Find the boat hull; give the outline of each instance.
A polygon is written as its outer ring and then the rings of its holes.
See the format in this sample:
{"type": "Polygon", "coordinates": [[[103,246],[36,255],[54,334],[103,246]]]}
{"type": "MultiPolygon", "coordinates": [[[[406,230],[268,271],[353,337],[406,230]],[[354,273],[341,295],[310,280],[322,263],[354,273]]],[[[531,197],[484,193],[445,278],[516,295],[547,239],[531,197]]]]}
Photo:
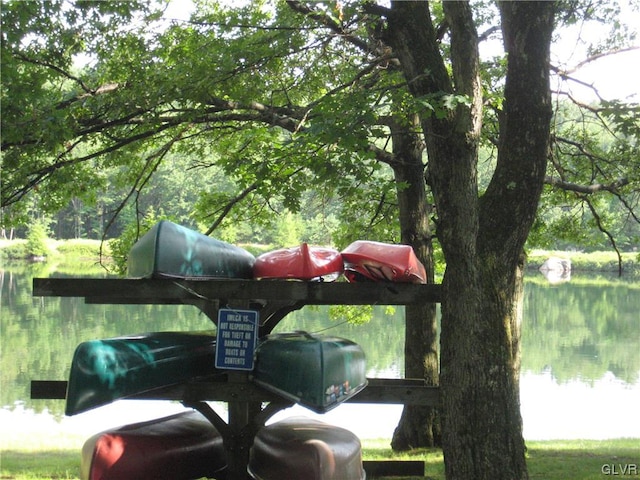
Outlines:
{"type": "Polygon", "coordinates": [[[218,372],[214,366],[216,346],[216,336],[211,332],[201,333],[173,332],[156,332],[144,334],[83,342],[76,348],[72,362],[67,391],[66,414],[73,415],[131,396],[161,387],[183,382],[193,378],[214,374],[218,372]]]}
{"type": "Polygon", "coordinates": [[[196,411],[190,411],[162,418],[115,428],[97,434],[88,439],[82,448],[81,469],[81,479],[86,480],[115,480],[141,478],[164,479],[168,480],[191,479],[204,477],[213,478],[226,467],[225,453],[222,437],[209,421],[196,411]]]}
{"type": "Polygon", "coordinates": [[[400,245],[369,241],[355,241],[341,252],[345,268],[345,276],[349,282],[368,281],[381,281],[405,283],[426,283],[427,278],[425,269],[422,263],[418,260],[412,247],[408,245],[400,245]]]}
{"type": "Polygon", "coordinates": [[[353,342],[342,338],[310,334],[302,332],[267,335],[262,339],[256,350],[256,363],[252,378],[257,384],[287,399],[319,413],[328,411],[360,392],[367,385],[365,355],[360,346],[353,342]]]}
{"type": "Polygon", "coordinates": [[[127,268],[128,278],[234,278],[249,279],[253,278],[253,265],[256,258],[244,249],[207,236],[168,221],[160,221],[136,242],[129,253],[127,268]]]}
{"type": "Polygon", "coordinates": [[[363,468],[360,441],[353,433],[345,429],[302,417],[293,417],[264,427],[258,432],[250,452],[248,471],[252,478],[258,480],[279,480],[289,478],[312,480],[363,480],[366,476],[363,468]]]}
{"type": "Polygon", "coordinates": [[[304,243],[297,247],[280,249],[257,256],[254,268],[254,279],[289,279],[307,281],[332,281],[338,278],[343,272],[343,263],[341,253],[334,249],[312,246],[304,243]]]}

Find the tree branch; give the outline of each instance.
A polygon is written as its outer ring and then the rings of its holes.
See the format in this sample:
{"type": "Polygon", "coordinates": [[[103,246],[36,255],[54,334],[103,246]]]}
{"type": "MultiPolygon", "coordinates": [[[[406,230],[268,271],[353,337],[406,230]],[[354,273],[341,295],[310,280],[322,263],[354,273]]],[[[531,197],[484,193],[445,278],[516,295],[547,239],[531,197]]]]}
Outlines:
{"type": "Polygon", "coordinates": [[[116,151],[125,146],[136,142],[145,139],[152,137],[173,126],[174,125],[163,125],[154,130],[143,132],[139,134],[121,139],[109,146],[99,150],[83,156],[65,160],[64,156],[69,153],[71,149],[82,140],[79,140],[70,148],[56,157],[56,161],[51,164],[34,171],[29,174],[30,179],[22,186],[10,195],[3,190],[2,201],[2,207],[15,203],[24,197],[30,191],[40,184],[56,171],[61,169],[67,167],[88,161],[106,154],[116,151]]]}
{"type": "Polygon", "coordinates": [[[243,190],[237,195],[230,200],[224,207],[218,210],[219,214],[216,219],[213,223],[205,233],[205,235],[209,235],[219,226],[235,205],[239,203],[251,193],[257,189],[259,185],[258,182],[254,182],[243,190]]]}
{"type": "Polygon", "coordinates": [[[588,158],[592,160],[596,160],[605,161],[605,159],[593,153],[586,149],[584,145],[580,142],[556,135],[553,138],[553,139],[576,148],[581,154],[588,158]]]}
{"type": "Polygon", "coordinates": [[[482,42],[488,39],[493,33],[501,31],[500,30],[500,26],[492,26],[480,34],[478,36],[478,42],[482,42]]]}
{"type": "Polygon", "coordinates": [[[589,198],[585,197],[580,197],[585,201],[589,208],[593,217],[594,217],[598,230],[605,234],[609,240],[617,255],[618,261],[618,276],[622,277],[623,269],[622,257],[618,247],[614,236],[608,230],[604,225],[595,207],[592,203],[589,198]]]}
{"type": "Polygon", "coordinates": [[[560,76],[565,77],[577,71],[586,65],[587,65],[601,59],[618,54],[633,51],[640,49],[640,46],[632,46],[626,48],[605,52],[600,53],[587,58],[574,66],[574,67],[566,69],[561,69],[557,67],[552,67],[552,70],[560,75],[560,76]]]}
{"type": "Polygon", "coordinates": [[[75,82],[80,86],[82,90],[89,94],[93,94],[95,92],[87,86],[81,79],[71,74],[62,68],[52,63],[27,57],[23,54],[19,52],[12,52],[14,57],[25,62],[44,67],[50,69],[75,82]]]}
{"type": "Polygon", "coordinates": [[[627,178],[621,178],[608,185],[598,183],[587,185],[582,185],[565,181],[554,177],[546,176],[544,180],[546,184],[568,191],[570,191],[586,195],[589,195],[603,191],[614,193],[618,191],[622,187],[630,183],[627,178]]]}
{"type": "Polygon", "coordinates": [[[135,195],[137,204],[141,190],[147,184],[175,143],[182,139],[183,135],[191,126],[187,126],[182,129],[167,142],[146,158],[145,164],[137,176],[133,186],[125,197],[114,211],[104,228],[100,245],[99,252],[100,264],[104,266],[102,262],[103,258],[103,247],[107,237],[108,232],[131,197],[135,195]]]}
{"type": "Polygon", "coordinates": [[[314,10],[301,2],[297,0],[287,0],[287,3],[291,9],[314,20],[350,43],[363,51],[368,52],[370,49],[367,42],[346,31],[342,26],[327,14],[314,10]]]}
{"type": "Polygon", "coordinates": [[[84,100],[88,98],[93,97],[104,94],[111,93],[124,86],[118,83],[109,83],[101,86],[94,90],[85,90],[86,93],[79,95],[63,101],[58,104],[55,108],[59,110],[65,108],[74,103],[78,101],[84,100]]]}

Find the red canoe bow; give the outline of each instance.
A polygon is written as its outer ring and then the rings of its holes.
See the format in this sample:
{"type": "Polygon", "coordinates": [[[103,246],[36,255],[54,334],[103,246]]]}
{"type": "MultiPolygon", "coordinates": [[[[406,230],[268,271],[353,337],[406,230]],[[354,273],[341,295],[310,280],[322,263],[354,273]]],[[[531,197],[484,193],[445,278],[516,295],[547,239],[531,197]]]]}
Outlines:
{"type": "Polygon", "coordinates": [[[422,263],[418,260],[412,247],[408,245],[392,244],[370,241],[359,240],[352,243],[342,252],[346,277],[350,282],[365,281],[381,281],[411,283],[426,283],[426,272],[422,263]]]}

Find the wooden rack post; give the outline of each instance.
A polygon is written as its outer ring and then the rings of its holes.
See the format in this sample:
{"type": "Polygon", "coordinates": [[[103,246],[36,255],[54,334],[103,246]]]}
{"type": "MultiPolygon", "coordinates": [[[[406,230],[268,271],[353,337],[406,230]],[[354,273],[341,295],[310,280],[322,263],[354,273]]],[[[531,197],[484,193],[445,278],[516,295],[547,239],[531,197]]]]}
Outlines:
{"type": "MultiPolygon", "coordinates": [[[[219,307],[229,305],[260,311],[260,336],[270,333],[287,314],[306,305],[403,305],[441,302],[441,285],[385,283],[305,282],[281,281],[176,279],[170,278],[138,279],[33,278],[33,296],[84,297],[86,303],[113,304],[141,304],[194,305],[216,323],[219,307]]],[[[278,397],[249,382],[247,372],[228,372],[225,381],[209,381],[202,379],[137,395],[137,399],[178,400],[204,414],[220,432],[225,443],[229,480],[246,480],[249,451],[256,433],[268,418],[279,410],[290,405],[278,397]],[[210,400],[225,401],[229,407],[229,419],[226,423],[205,404],[210,400]]],[[[348,401],[364,403],[394,403],[437,406],[439,402],[439,388],[426,386],[423,380],[399,379],[369,379],[369,386],[348,401]]],[[[64,398],[66,381],[32,381],[32,398],[64,398]]]]}

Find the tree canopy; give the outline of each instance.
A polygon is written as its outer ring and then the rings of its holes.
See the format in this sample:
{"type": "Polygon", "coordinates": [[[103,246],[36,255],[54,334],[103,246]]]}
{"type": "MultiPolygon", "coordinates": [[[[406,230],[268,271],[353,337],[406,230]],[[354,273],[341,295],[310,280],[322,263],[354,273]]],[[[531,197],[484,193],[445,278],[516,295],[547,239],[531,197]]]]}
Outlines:
{"type": "MultiPolygon", "coordinates": [[[[389,166],[394,160],[389,141],[389,123],[394,112],[440,115],[467,99],[454,91],[442,97],[411,98],[400,73],[397,59],[383,39],[384,20],[356,2],[314,4],[253,2],[241,8],[198,2],[191,20],[163,19],[161,6],[145,2],[5,2],[2,14],[2,186],[3,226],[25,222],[25,207],[55,213],[76,198],[90,203],[117,187],[118,194],[108,205],[107,217],[120,211],[119,202],[138,200],[162,164],[174,165],[177,156],[186,159],[171,175],[199,178],[226,177],[225,186],[189,186],[197,201],[191,219],[213,230],[225,216],[258,218],[270,209],[300,211],[302,194],[310,183],[325,190],[321,200],[336,199],[345,204],[342,217],[361,231],[397,217],[389,166]]],[[[638,104],[610,98],[586,105],[571,101],[570,91],[559,90],[556,99],[552,148],[544,198],[531,239],[543,245],[557,238],[572,246],[603,242],[587,226],[592,226],[625,249],[638,242],[637,158],[638,104]]],[[[502,104],[505,55],[482,58],[484,109],[481,188],[487,185],[495,164],[498,115],[502,104]]],[[[597,24],[619,13],[619,4],[604,4],[598,9],[577,3],[565,4],[558,18],[564,25],[597,24]]],[[[478,2],[474,6],[481,45],[500,37],[494,6],[478,2]]],[[[606,40],[586,47],[588,55],[598,56],[628,48],[634,39],[620,22],[606,40]]],[[[434,11],[444,52],[450,48],[443,14],[436,5],[434,11]]],[[[567,86],[573,72],[565,65],[551,66],[567,86]]],[[[394,238],[390,232],[371,233],[394,238]]]]}

